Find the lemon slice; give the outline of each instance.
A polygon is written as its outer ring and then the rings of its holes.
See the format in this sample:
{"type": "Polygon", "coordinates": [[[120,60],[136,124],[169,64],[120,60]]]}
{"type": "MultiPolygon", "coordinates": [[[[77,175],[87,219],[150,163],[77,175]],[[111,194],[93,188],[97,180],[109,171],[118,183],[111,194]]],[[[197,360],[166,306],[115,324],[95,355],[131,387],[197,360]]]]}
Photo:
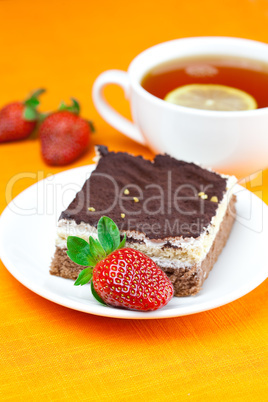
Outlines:
{"type": "Polygon", "coordinates": [[[241,90],[229,86],[209,84],[193,84],[182,86],[168,93],[164,99],[168,102],[178,105],[198,109],[222,111],[233,111],[252,110],[257,108],[257,102],[251,95],[241,90]]]}

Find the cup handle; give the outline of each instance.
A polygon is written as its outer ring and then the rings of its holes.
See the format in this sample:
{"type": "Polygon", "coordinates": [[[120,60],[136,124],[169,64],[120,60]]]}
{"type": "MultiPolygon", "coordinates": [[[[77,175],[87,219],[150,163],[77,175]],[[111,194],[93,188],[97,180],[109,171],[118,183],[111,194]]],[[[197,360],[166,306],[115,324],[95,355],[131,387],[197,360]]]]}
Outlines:
{"type": "Polygon", "coordinates": [[[110,84],[116,84],[123,88],[125,95],[128,100],[129,96],[129,82],[127,73],[123,71],[119,70],[109,70],[104,72],[98,77],[94,83],[92,91],[93,100],[96,108],[101,116],[112,126],[116,129],[124,134],[133,140],[143,145],[147,145],[141,133],[134,123],[124,117],[108,104],[104,97],[103,92],[105,87],[110,84]]]}

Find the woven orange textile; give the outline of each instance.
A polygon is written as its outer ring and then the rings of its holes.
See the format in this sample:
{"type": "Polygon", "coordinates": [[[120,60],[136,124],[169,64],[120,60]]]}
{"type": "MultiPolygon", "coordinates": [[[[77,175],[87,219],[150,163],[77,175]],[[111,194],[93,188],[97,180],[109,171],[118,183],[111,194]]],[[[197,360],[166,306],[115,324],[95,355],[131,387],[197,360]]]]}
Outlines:
{"type": "MultiPolygon", "coordinates": [[[[17,401],[170,401],[267,401],[268,285],[267,281],[246,296],[225,306],[201,314],[162,320],[136,321],[105,318],[77,312],[55,304],[33,293],[15,280],[0,261],[0,400],[17,401]]],[[[0,106],[10,101],[24,98],[31,89],[46,87],[48,92],[42,97],[42,110],[54,110],[62,99],[67,102],[70,96],[80,99],[83,116],[93,120],[97,129],[88,152],[77,162],[65,168],[52,168],[45,165],[42,159],[38,139],[0,145],[0,213],[5,207],[7,202],[5,189],[9,180],[19,173],[32,173],[31,177],[19,179],[14,186],[12,197],[47,174],[91,163],[94,155],[93,144],[108,144],[111,149],[127,151],[147,157],[153,156],[150,151],[128,139],[105,123],[94,109],[91,97],[91,88],[95,79],[102,71],[112,68],[126,69],[133,58],[143,50],[157,43],[181,37],[211,35],[243,37],[268,42],[268,0],[244,0],[217,2],[211,0],[159,1],[155,0],[128,2],[121,0],[108,1],[66,0],[29,1],[7,0],[0,2],[1,61],[0,66],[0,106]]],[[[125,115],[130,116],[128,105],[120,88],[109,87],[106,96],[125,115]]],[[[268,203],[268,170],[263,175],[263,185],[253,189],[268,203]]]]}

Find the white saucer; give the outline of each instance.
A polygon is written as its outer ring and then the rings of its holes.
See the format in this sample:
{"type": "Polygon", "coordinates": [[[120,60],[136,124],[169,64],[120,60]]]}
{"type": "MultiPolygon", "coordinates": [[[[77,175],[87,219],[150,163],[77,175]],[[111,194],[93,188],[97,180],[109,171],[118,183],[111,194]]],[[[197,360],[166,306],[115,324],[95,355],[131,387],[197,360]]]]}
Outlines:
{"type": "Polygon", "coordinates": [[[82,287],[74,287],[73,281],[49,275],[49,265],[54,252],[54,244],[57,220],[62,210],[66,208],[95,166],[91,165],[63,172],[41,181],[25,190],[10,203],[1,216],[0,225],[0,256],[7,269],[15,278],[28,288],[43,297],[61,305],[77,310],[102,316],[132,319],[150,319],[180,316],[201,312],[221,306],[237,299],[251,291],[259,285],[266,279],[268,270],[267,252],[268,242],[268,207],[257,197],[241,186],[237,186],[237,210],[238,216],[227,244],[205,283],[200,293],[194,297],[182,298],[173,298],[169,304],[163,308],[154,312],[139,312],[113,308],[100,305],[91,295],[89,284],[82,287]]]}

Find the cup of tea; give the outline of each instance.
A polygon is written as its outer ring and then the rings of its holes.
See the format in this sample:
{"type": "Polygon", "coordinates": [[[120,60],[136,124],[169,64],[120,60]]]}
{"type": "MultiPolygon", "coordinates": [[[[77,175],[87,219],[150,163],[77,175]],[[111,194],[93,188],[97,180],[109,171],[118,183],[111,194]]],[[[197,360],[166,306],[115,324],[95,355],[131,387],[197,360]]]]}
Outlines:
{"type": "Polygon", "coordinates": [[[226,37],[195,37],[175,40],[159,44],[144,51],[132,61],[127,72],[116,70],[110,70],[102,73],[95,81],[92,94],[94,103],[101,116],[116,129],[141,144],[149,146],[155,153],[166,153],[189,162],[196,162],[219,171],[244,176],[254,173],[268,166],[268,45],[250,40],[226,37]],[[133,121],[128,120],[109,105],[103,94],[103,88],[110,84],[116,84],[122,87],[130,104],[133,121]]]}

